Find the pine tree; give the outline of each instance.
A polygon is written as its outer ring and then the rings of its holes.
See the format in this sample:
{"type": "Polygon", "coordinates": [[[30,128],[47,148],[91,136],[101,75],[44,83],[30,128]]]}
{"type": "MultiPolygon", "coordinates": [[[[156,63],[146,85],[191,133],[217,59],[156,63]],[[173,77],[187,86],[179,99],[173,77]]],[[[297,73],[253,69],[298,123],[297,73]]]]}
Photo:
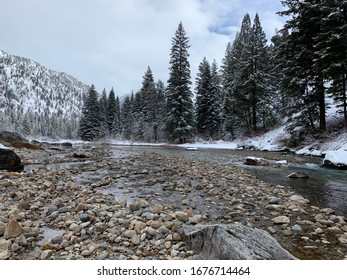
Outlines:
{"type": "Polygon", "coordinates": [[[343,115],[345,125],[347,128],[347,85],[346,87],[347,79],[347,12],[346,14],[347,6],[347,2],[345,1],[334,0],[324,1],[325,18],[322,24],[322,33],[324,37],[317,44],[323,51],[320,53],[323,66],[324,74],[327,80],[332,81],[331,86],[327,91],[333,95],[338,107],[343,115]]]}
{"type": "Polygon", "coordinates": [[[203,137],[208,136],[204,134],[209,134],[208,130],[209,122],[208,109],[209,111],[209,99],[211,98],[210,94],[211,86],[211,72],[210,65],[205,56],[199,66],[196,81],[196,89],[195,87],[196,99],[195,109],[196,129],[197,133],[203,137]]]}
{"type": "Polygon", "coordinates": [[[82,140],[87,141],[91,141],[98,137],[100,128],[100,112],[98,99],[98,95],[95,89],[94,85],[92,85],[89,90],[83,105],[82,112],[82,116],[80,122],[78,134],[82,140]]]}
{"type": "Polygon", "coordinates": [[[232,137],[237,133],[244,131],[252,132],[257,130],[262,123],[262,129],[272,124],[274,119],[271,113],[271,100],[272,102],[271,94],[273,90],[271,86],[273,78],[269,66],[269,48],[268,48],[265,34],[262,28],[258,14],[256,14],[253,25],[248,14],[246,14],[243,19],[240,31],[236,36],[232,45],[228,45],[222,67],[222,79],[224,98],[224,131],[232,137]]]}
{"type": "Polygon", "coordinates": [[[108,125],[107,118],[107,111],[108,103],[106,89],[103,89],[103,91],[101,97],[99,101],[100,115],[99,117],[100,121],[100,126],[99,135],[97,136],[103,137],[108,136],[110,132],[108,125]]]}
{"type": "Polygon", "coordinates": [[[144,103],[144,111],[143,113],[145,121],[145,131],[144,135],[146,140],[151,141],[157,142],[158,138],[158,98],[154,80],[152,71],[150,67],[148,66],[147,70],[143,78],[141,93],[144,103]]]}
{"type": "Polygon", "coordinates": [[[117,103],[117,100],[118,96],[116,99],[115,94],[113,87],[109,93],[107,100],[107,105],[106,116],[107,124],[110,136],[114,136],[118,134],[120,131],[120,117],[119,98],[117,103]]]}
{"type": "Polygon", "coordinates": [[[166,103],[167,109],[167,115],[165,129],[171,141],[178,141],[183,144],[186,140],[194,135],[194,110],[192,98],[192,93],[190,87],[191,82],[190,71],[190,65],[188,59],[189,55],[188,51],[189,47],[189,39],[186,35],[182,22],[180,22],[175,34],[175,37],[172,38],[172,44],[170,58],[170,71],[167,89],[166,103]]]}
{"type": "Polygon", "coordinates": [[[288,7],[288,10],[279,13],[282,15],[292,16],[286,23],[284,27],[288,34],[286,48],[283,49],[284,59],[291,62],[290,68],[286,68],[286,74],[290,81],[288,85],[297,90],[293,93],[296,100],[297,115],[297,124],[302,126],[302,131],[307,132],[307,128],[311,128],[311,130],[315,130],[315,122],[319,120],[319,127],[322,132],[326,129],[325,95],[324,78],[323,63],[321,54],[324,48],[319,42],[324,38],[322,31],[323,26],[322,24],[326,15],[323,6],[324,1],[313,1],[305,0],[301,1],[295,0],[285,0],[281,2],[288,7]]]}
{"type": "Polygon", "coordinates": [[[126,96],[122,105],[121,110],[122,133],[124,139],[130,139],[132,134],[133,121],[134,121],[133,117],[132,102],[131,97],[127,96],[126,96]]]}
{"type": "Polygon", "coordinates": [[[213,139],[213,138],[217,139],[220,138],[222,129],[223,107],[223,101],[221,81],[221,75],[220,77],[218,66],[215,60],[211,63],[211,73],[210,92],[209,121],[209,137],[213,139]]]}

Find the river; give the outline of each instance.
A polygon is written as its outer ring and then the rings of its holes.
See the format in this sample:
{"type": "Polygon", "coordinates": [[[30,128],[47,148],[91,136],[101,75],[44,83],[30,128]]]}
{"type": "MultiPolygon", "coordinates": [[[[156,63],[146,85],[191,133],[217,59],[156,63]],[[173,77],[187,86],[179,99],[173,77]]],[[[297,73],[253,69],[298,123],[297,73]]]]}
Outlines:
{"type": "Polygon", "coordinates": [[[296,193],[301,195],[310,200],[312,205],[322,208],[333,208],[338,215],[347,216],[347,170],[342,170],[330,169],[322,166],[322,158],[299,156],[291,153],[285,154],[278,152],[270,152],[222,149],[199,149],[196,151],[190,151],[182,148],[172,147],[140,146],[123,146],[125,147],[113,146],[115,155],[120,151],[138,152],[140,151],[153,152],[165,155],[172,155],[186,157],[192,159],[216,162],[223,164],[227,164],[234,165],[247,170],[249,173],[254,175],[261,180],[276,185],[281,185],[285,187],[290,188],[296,193]],[[279,167],[278,165],[264,166],[251,166],[243,164],[247,156],[255,156],[273,161],[286,160],[289,164],[285,167],[279,167]],[[310,179],[291,179],[287,177],[291,172],[302,171],[309,175],[310,179]]]}
{"type": "MultiPolygon", "coordinates": [[[[322,166],[322,158],[299,156],[291,153],[269,152],[242,150],[220,149],[205,149],[201,148],[196,151],[190,151],[183,148],[172,146],[131,146],[103,145],[103,148],[108,147],[112,152],[112,159],[116,160],[126,156],[131,153],[148,152],[152,152],[164,155],[173,155],[197,160],[201,160],[233,165],[247,170],[250,174],[254,175],[261,180],[276,185],[281,185],[285,187],[290,188],[296,193],[301,195],[310,200],[311,204],[320,208],[331,208],[335,210],[338,215],[347,216],[347,171],[331,169],[322,166]],[[252,166],[243,164],[247,156],[253,156],[266,159],[273,162],[286,160],[288,163],[286,167],[280,167],[276,164],[268,166],[252,166]],[[309,175],[310,179],[291,179],[287,177],[291,172],[302,171],[309,175]]],[[[88,159],[87,161],[79,162],[72,162],[45,164],[46,169],[52,169],[71,168],[86,165],[95,162],[95,159],[88,159]]],[[[39,165],[28,165],[24,168],[27,171],[37,168],[39,165]]],[[[80,146],[81,151],[86,147],[80,146]]]]}

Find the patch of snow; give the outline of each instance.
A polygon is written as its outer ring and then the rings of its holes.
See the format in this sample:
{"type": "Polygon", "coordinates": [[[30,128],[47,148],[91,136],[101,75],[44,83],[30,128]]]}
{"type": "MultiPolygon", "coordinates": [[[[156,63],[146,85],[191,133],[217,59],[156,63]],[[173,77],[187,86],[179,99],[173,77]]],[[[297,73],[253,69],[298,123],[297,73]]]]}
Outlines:
{"type": "Polygon", "coordinates": [[[257,137],[251,138],[244,142],[246,146],[252,146],[259,150],[268,151],[278,151],[283,149],[284,148],[282,144],[281,145],[281,140],[289,138],[289,134],[286,130],[286,126],[284,125],[283,125],[262,135],[257,137]]]}
{"type": "Polygon", "coordinates": [[[11,150],[11,148],[5,146],[0,143],[0,149],[7,150],[11,150]]]}
{"type": "Polygon", "coordinates": [[[204,148],[223,149],[237,149],[239,145],[238,143],[234,142],[227,142],[220,140],[219,141],[207,142],[203,142],[189,143],[177,145],[177,146],[187,148],[196,148],[196,149],[200,148],[204,148]]]}
{"type": "Polygon", "coordinates": [[[346,165],[347,167],[347,150],[340,149],[335,151],[330,151],[326,152],[324,161],[329,161],[335,165],[337,166],[340,165],[346,165]]]}

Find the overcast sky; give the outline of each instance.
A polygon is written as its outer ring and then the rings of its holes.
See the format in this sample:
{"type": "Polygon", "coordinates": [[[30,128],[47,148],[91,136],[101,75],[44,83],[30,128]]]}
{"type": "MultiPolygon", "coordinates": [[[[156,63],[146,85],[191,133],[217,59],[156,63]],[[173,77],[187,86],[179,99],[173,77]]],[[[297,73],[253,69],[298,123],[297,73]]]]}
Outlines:
{"type": "Polygon", "coordinates": [[[0,49],[11,54],[30,58],[51,69],[70,74],[88,85],[94,84],[100,93],[104,87],[108,91],[113,87],[119,96],[141,89],[142,78],[148,66],[151,67],[155,80],[161,79],[166,84],[169,73],[169,57],[172,39],[181,20],[190,40],[191,49],[189,49],[192,78],[194,82],[197,69],[204,56],[211,62],[215,59],[220,66],[228,42],[233,40],[245,13],[249,13],[253,21],[257,11],[269,41],[276,29],[282,28],[284,20],[275,13],[284,9],[279,0],[0,0],[1,13],[0,20],[1,31],[0,49]]]}

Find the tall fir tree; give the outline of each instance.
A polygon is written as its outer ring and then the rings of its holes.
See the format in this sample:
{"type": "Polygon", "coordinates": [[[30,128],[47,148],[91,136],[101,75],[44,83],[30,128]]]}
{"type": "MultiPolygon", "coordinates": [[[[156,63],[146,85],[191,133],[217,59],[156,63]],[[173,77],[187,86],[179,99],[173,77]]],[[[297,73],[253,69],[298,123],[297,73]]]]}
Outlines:
{"type": "Polygon", "coordinates": [[[199,135],[205,138],[208,136],[209,132],[208,133],[209,118],[208,113],[209,107],[211,84],[211,72],[210,65],[205,56],[198,68],[198,73],[197,73],[195,93],[196,93],[195,113],[196,125],[196,130],[199,135]]]}
{"type": "Polygon", "coordinates": [[[233,137],[237,134],[246,131],[253,132],[260,128],[264,128],[272,124],[274,119],[271,113],[271,94],[272,90],[271,86],[273,78],[269,66],[269,50],[267,46],[266,36],[262,28],[258,14],[256,15],[252,26],[249,14],[246,14],[243,19],[240,32],[238,32],[232,45],[228,45],[223,61],[222,70],[222,79],[224,98],[224,131],[229,137],[233,137]]]}
{"type": "Polygon", "coordinates": [[[123,103],[121,107],[121,116],[122,128],[122,132],[123,138],[128,140],[131,139],[133,123],[134,119],[133,117],[133,113],[132,102],[133,98],[126,96],[123,103]]]}
{"type": "Polygon", "coordinates": [[[290,17],[283,28],[288,32],[286,46],[283,50],[284,59],[291,62],[290,67],[286,69],[286,79],[289,78],[292,89],[297,89],[293,92],[293,96],[296,101],[291,111],[296,114],[296,124],[302,128],[301,131],[305,133],[310,130],[316,130],[316,122],[319,122],[319,128],[322,132],[326,130],[326,117],[325,98],[324,73],[321,54],[324,47],[319,43],[324,37],[322,34],[323,20],[326,16],[323,7],[325,1],[313,1],[305,0],[301,1],[295,0],[283,0],[282,3],[287,6],[287,10],[279,13],[290,17]]]}
{"type": "Polygon", "coordinates": [[[214,60],[211,65],[211,72],[210,93],[210,97],[209,120],[210,118],[209,125],[209,137],[213,139],[220,139],[222,130],[223,108],[223,99],[221,82],[221,78],[218,67],[217,62],[214,60]]]}
{"type": "Polygon", "coordinates": [[[158,138],[158,98],[153,75],[151,68],[148,66],[147,70],[144,75],[142,85],[141,92],[142,98],[143,96],[144,108],[145,130],[144,134],[146,141],[152,141],[157,142],[158,138]]]}
{"type": "Polygon", "coordinates": [[[95,89],[94,85],[91,85],[83,104],[82,112],[82,116],[80,122],[78,134],[82,140],[87,141],[91,141],[98,137],[100,129],[100,112],[98,98],[98,94],[95,89]]]}
{"type": "Polygon", "coordinates": [[[109,134],[109,135],[113,137],[120,133],[120,110],[119,99],[117,100],[118,96],[116,99],[115,93],[113,87],[109,93],[107,100],[106,117],[109,134]]]}
{"type": "Polygon", "coordinates": [[[189,55],[188,51],[189,47],[189,39],[187,36],[184,28],[182,22],[180,22],[173,38],[172,39],[172,44],[170,56],[170,71],[167,89],[166,103],[167,113],[165,129],[170,140],[182,143],[193,136],[195,131],[194,126],[194,108],[192,99],[193,95],[190,88],[191,81],[190,70],[190,65],[188,59],[189,55]]]}

